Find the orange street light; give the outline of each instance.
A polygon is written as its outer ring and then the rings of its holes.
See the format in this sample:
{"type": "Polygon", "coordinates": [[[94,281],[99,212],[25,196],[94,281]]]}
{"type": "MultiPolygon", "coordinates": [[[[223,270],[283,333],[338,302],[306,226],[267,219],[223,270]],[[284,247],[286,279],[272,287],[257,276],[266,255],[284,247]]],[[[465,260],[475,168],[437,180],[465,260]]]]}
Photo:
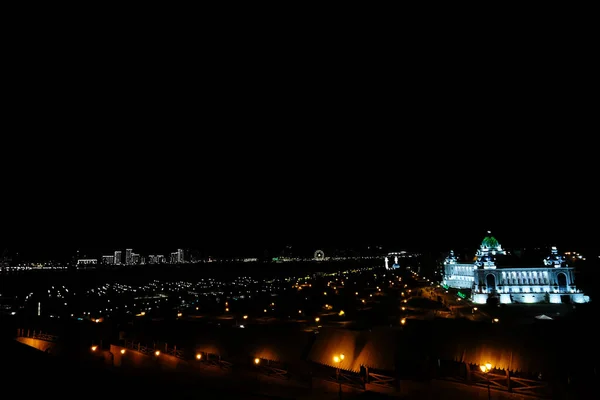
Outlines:
{"type": "Polygon", "coordinates": [[[202,354],[198,353],[197,355],[196,353],[196,358],[197,360],[201,360],[202,356],[202,354]]]}
{"type": "Polygon", "coordinates": [[[98,346],[94,345],[92,347],[91,345],[91,350],[94,351],[96,351],[97,347],[98,346]]]}
{"type": "Polygon", "coordinates": [[[341,399],[341,397],[342,389],[341,391],[340,371],[340,363],[344,358],[344,354],[342,353],[338,356],[339,355],[334,355],[333,360],[336,364],[336,380],[338,381],[339,387],[339,395],[341,399]]]}
{"type": "Polygon", "coordinates": [[[488,362],[483,365],[480,365],[480,368],[482,372],[486,374],[487,382],[488,396],[488,400],[491,398],[490,387],[490,382],[488,374],[492,368],[492,367],[491,363],[488,362]]]}
{"type": "Polygon", "coordinates": [[[154,354],[156,354],[154,355],[158,357],[160,355],[160,351],[158,350],[156,350],[154,354]]]}
{"type": "Polygon", "coordinates": [[[248,317],[248,315],[244,315],[243,318],[243,319],[247,319],[248,317]]]}
{"type": "Polygon", "coordinates": [[[254,362],[257,366],[260,362],[260,359],[259,358],[255,358],[254,361],[254,362]]]}
{"type": "Polygon", "coordinates": [[[315,323],[316,321],[318,323],[320,320],[319,316],[318,318],[317,316],[315,319],[315,323]]]}
{"type": "Polygon", "coordinates": [[[125,349],[121,349],[120,352],[121,354],[125,354],[125,349]]]}

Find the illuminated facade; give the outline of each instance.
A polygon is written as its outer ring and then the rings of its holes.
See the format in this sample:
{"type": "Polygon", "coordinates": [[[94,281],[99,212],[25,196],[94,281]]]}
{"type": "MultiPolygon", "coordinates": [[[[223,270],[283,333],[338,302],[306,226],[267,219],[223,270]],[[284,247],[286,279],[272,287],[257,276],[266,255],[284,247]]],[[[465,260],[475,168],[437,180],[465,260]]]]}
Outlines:
{"type": "Polygon", "coordinates": [[[497,267],[496,262],[498,256],[507,255],[505,251],[494,237],[488,233],[477,252],[473,263],[459,263],[452,250],[444,262],[444,278],[443,283],[449,287],[464,289],[471,289],[471,298],[474,303],[485,304],[490,297],[496,297],[500,303],[560,303],[567,301],[574,303],[582,303],[589,302],[589,298],[576,288],[574,281],[574,269],[568,266],[564,257],[558,254],[556,247],[552,247],[551,254],[542,260],[541,266],[532,267],[497,267]]]}
{"type": "Polygon", "coordinates": [[[115,265],[120,265],[122,261],[122,252],[120,251],[115,251],[114,254],[114,260],[113,260],[115,265]]]}

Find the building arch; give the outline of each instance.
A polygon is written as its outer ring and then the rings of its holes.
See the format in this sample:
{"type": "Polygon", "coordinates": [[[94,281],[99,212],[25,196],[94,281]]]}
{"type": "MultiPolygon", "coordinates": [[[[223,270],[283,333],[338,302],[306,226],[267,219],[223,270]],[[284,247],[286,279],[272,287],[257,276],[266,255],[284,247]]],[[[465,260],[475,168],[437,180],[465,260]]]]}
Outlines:
{"type": "Polygon", "coordinates": [[[558,287],[560,292],[567,292],[567,289],[568,279],[565,273],[564,272],[560,272],[556,274],[556,279],[558,287]]]}
{"type": "Polygon", "coordinates": [[[496,290],[496,278],[494,274],[489,273],[489,274],[486,275],[485,280],[486,286],[488,290],[488,293],[492,293],[491,292],[496,290]]]}

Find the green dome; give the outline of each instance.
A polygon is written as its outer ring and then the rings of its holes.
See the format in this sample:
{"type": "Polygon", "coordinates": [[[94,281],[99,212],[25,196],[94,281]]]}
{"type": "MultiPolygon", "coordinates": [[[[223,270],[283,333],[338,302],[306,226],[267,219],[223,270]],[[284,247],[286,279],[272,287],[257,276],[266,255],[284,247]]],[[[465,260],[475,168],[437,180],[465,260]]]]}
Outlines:
{"type": "Polygon", "coordinates": [[[492,236],[486,236],[483,240],[481,245],[489,248],[497,248],[499,245],[499,243],[497,239],[492,236]]]}

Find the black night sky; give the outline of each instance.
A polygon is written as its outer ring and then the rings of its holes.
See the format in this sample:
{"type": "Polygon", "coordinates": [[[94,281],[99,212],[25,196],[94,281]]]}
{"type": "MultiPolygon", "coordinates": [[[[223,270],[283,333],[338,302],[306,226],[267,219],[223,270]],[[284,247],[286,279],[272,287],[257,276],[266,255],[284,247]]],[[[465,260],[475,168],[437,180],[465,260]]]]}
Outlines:
{"type": "Polygon", "coordinates": [[[596,245],[598,216],[594,204],[595,182],[588,157],[589,147],[583,143],[572,149],[561,146],[535,149],[509,139],[481,141],[471,136],[445,143],[433,136],[421,142],[416,134],[395,134],[376,141],[362,129],[351,136],[318,139],[291,136],[246,140],[228,137],[207,141],[200,135],[172,135],[156,143],[148,138],[80,138],[69,144],[70,137],[11,153],[25,158],[12,160],[8,180],[4,180],[2,247],[32,253],[69,254],[79,247],[107,251],[130,246],[138,251],[165,252],[181,247],[232,255],[257,255],[268,249],[274,252],[286,245],[310,248],[350,247],[361,248],[378,243],[392,249],[444,250],[459,247],[475,248],[488,229],[506,246],[549,244],[586,249],[596,245]]]}
{"type": "MultiPolygon", "coordinates": [[[[465,70],[458,67],[439,70],[426,63],[412,62],[409,76],[391,68],[379,68],[377,75],[321,52],[292,64],[291,54],[284,55],[276,66],[257,56],[243,68],[216,58],[200,73],[175,55],[170,65],[140,63],[142,56],[119,53],[119,65],[89,53],[68,69],[53,67],[39,71],[29,63],[15,61],[14,73],[23,76],[6,111],[11,121],[2,141],[2,216],[0,248],[31,254],[71,254],[78,248],[106,251],[128,247],[141,251],[167,252],[182,247],[235,255],[250,255],[291,245],[308,248],[386,246],[392,249],[444,250],[461,247],[475,248],[488,229],[506,246],[554,245],[584,249],[597,247],[597,146],[590,134],[597,123],[583,91],[585,70],[567,80],[549,70],[540,71],[532,64],[510,69],[509,58],[489,69],[465,70]]],[[[48,53],[59,66],[66,61],[54,53],[48,53]]]]}

